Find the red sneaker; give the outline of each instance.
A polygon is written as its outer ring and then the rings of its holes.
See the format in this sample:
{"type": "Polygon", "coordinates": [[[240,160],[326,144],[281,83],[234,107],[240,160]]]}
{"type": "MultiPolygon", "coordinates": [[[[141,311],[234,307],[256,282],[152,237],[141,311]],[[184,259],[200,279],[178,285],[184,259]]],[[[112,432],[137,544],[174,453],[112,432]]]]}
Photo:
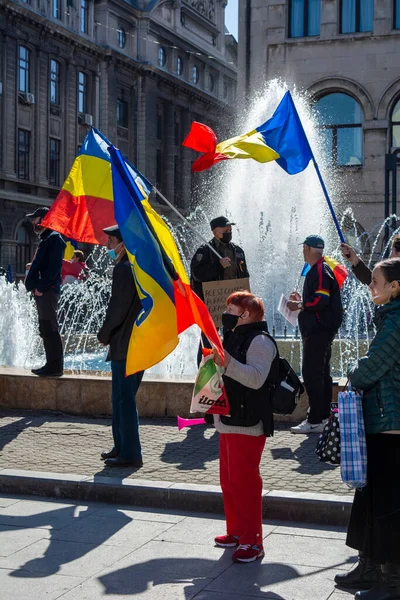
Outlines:
{"type": "Polygon", "coordinates": [[[214,541],[217,546],[225,548],[234,547],[240,546],[239,545],[239,537],[237,536],[233,536],[226,534],[225,535],[217,536],[214,541]]]}
{"type": "Polygon", "coordinates": [[[244,544],[246,545],[241,544],[236,551],[232,554],[232,561],[237,562],[247,563],[255,561],[264,557],[264,551],[262,545],[256,545],[244,544]]]}

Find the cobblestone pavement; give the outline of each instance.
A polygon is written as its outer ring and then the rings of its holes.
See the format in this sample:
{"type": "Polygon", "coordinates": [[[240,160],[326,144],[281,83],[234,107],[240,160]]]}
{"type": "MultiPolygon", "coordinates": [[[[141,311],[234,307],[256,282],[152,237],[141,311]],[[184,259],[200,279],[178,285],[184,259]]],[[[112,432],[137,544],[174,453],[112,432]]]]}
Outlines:
{"type": "MultiPolygon", "coordinates": [[[[128,468],[118,469],[105,467],[100,459],[100,451],[112,449],[111,419],[92,419],[52,413],[21,411],[0,411],[0,468],[11,468],[28,470],[124,477],[134,476],[141,479],[218,485],[218,434],[213,427],[197,426],[178,431],[175,419],[142,420],[140,427],[144,461],[144,468],[133,472],[128,468]]],[[[314,453],[317,437],[290,434],[288,423],[277,423],[275,437],[267,439],[262,461],[261,470],[265,489],[342,494],[351,493],[341,481],[339,469],[320,462],[314,453]]]]}

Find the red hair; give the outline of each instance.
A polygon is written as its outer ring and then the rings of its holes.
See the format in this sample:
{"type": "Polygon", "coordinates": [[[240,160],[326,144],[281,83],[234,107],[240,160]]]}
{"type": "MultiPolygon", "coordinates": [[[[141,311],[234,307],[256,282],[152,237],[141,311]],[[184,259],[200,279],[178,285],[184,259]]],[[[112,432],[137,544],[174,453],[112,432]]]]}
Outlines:
{"type": "Polygon", "coordinates": [[[227,306],[231,304],[241,307],[244,311],[248,310],[250,314],[254,321],[262,321],[264,317],[264,305],[262,299],[254,295],[247,291],[238,291],[231,294],[227,299],[226,304],[227,306]]]}

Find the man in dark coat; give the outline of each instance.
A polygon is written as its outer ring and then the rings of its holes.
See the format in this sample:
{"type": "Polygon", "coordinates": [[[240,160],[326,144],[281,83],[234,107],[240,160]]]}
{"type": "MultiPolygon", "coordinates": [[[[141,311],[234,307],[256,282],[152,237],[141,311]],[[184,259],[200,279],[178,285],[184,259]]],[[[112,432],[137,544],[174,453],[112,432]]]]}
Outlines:
{"type": "Polygon", "coordinates": [[[61,277],[62,263],[65,247],[65,242],[59,233],[41,226],[42,221],[49,209],[45,207],[36,209],[33,213],[26,215],[32,222],[35,231],[40,237],[40,242],[25,280],[26,289],[32,293],[36,303],[39,321],[39,331],[43,341],[47,363],[41,368],[32,370],[33,374],[43,377],[63,376],[63,348],[58,326],[57,311],[61,286],[61,277]]]}
{"type": "Polygon", "coordinates": [[[101,456],[107,466],[122,466],[129,465],[139,469],[143,464],[139,432],[139,423],[136,405],[136,394],[143,376],[143,371],[126,377],[126,364],[129,342],[135,321],[142,308],[137,292],[130,263],[122,239],[118,226],[111,226],[103,230],[109,236],[106,244],[110,257],[117,262],[113,271],[111,295],[104,322],[98,334],[98,339],[102,344],[110,346],[106,360],[111,361],[112,381],[112,427],[114,446],[110,452],[103,452],[101,456]]]}
{"type": "Polygon", "coordinates": [[[292,433],[300,434],[319,433],[323,430],[324,425],[330,414],[330,406],[332,399],[332,380],[330,372],[330,363],[333,340],[340,327],[343,316],[343,312],[339,285],[332,270],[325,261],[323,256],[324,240],[319,236],[313,235],[307,237],[303,244],[303,253],[305,262],[311,267],[305,278],[302,298],[296,291],[291,294],[288,308],[293,311],[300,310],[298,319],[303,347],[303,360],[302,371],[304,383],[308,395],[310,408],[308,418],[299,425],[291,428],[292,433]]]}
{"type": "Polygon", "coordinates": [[[237,245],[231,242],[232,236],[232,224],[226,217],[222,216],[214,219],[210,222],[213,237],[210,244],[222,258],[220,259],[211,249],[207,244],[200,246],[196,251],[191,261],[191,287],[200,298],[204,300],[202,282],[245,278],[249,277],[244,251],[237,245]]]}
{"type": "MultiPolygon", "coordinates": [[[[191,261],[191,286],[195,293],[204,301],[202,282],[245,278],[249,277],[244,251],[237,245],[232,242],[232,224],[226,217],[222,216],[212,219],[210,224],[213,235],[212,239],[209,243],[222,258],[220,259],[211,249],[207,244],[204,244],[197,249],[191,261]]],[[[202,341],[204,346],[209,349],[210,345],[206,337],[202,333],[202,341]]],[[[200,343],[197,359],[198,366],[202,356],[202,344],[200,343]]]]}

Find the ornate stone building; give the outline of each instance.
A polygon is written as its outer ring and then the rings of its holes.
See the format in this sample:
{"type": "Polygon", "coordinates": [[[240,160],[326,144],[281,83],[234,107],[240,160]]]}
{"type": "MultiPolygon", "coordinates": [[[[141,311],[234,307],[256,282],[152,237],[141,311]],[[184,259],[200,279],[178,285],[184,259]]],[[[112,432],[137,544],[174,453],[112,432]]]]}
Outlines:
{"type": "Polygon", "coordinates": [[[239,68],[238,93],[250,96],[264,79],[280,77],[290,86],[294,84],[308,92],[315,107],[328,158],[336,168],[340,188],[345,190],[343,206],[351,204],[361,228],[368,230],[384,218],[385,156],[400,146],[400,0],[239,0],[239,68]]]}
{"type": "Polygon", "coordinates": [[[21,274],[32,253],[32,233],[24,215],[38,205],[50,205],[62,185],[90,125],[96,126],[129,157],[132,162],[171,200],[185,210],[190,207],[192,182],[190,152],[181,150],[181,143],[193,120],[205,119],[223,134],[225,125],[232,119],[236,90],[237,45],[233,37],[225,33],[224,18],[225,0],[0,0],[0,266],[12,265],[14,273],[21,274]]]}

